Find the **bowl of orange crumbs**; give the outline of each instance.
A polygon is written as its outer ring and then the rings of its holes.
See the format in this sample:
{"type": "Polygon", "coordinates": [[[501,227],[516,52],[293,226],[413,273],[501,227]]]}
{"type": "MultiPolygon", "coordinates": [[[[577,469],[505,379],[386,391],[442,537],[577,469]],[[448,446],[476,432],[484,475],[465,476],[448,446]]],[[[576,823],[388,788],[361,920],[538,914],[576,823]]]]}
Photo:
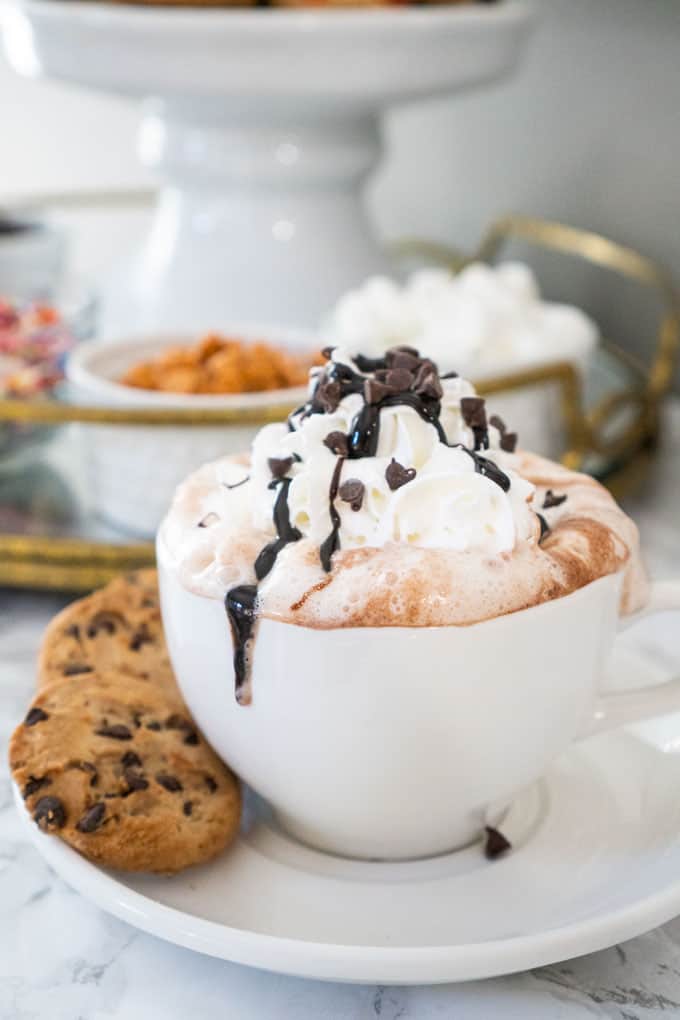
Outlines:
{"type": "Polygon", "coordinates": [[[227,333],[212,333],[198,337],[164,335],[100,342],[73,351],[65,366],[71,398],[77,403],[103,407],[195,411],[197,420],[205,410],[224,410],[230,420],[217,424],[188,423],[164,425],[90,424],[83,426],[90,496],[97,515],[123,533],[136,538],[152,538],[180,481],[200,464],[248,448],[252,437],[265,419],[278,417],[306,400],[309,370],[321,362],[318,339],[308,332],[268,328],[264,330],[244,329],[227,333]]]}

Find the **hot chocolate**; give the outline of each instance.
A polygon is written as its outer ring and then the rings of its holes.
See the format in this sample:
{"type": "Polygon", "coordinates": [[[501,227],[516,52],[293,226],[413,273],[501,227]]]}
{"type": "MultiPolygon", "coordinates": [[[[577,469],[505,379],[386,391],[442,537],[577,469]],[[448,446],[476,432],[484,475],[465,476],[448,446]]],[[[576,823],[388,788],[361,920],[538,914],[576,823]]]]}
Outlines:
{"type": "Polygon", "coordinates": [[[440,377],[436,364],[404,346],[374,360],[329,349],[326,367],[312,371],[308,401],[284,423],[265,426],[254,440],[251,457],[229,457],[198,469],[179,489],[160,536],[183,584],[195,593],[224,599],[234,639],[237,699],[249,702],[248,666],[257,619],[261,616],[314,628],[469,625],[563,596],[602,576],[624,570],[623,611],[636,609],[647,597],[636,528],[601,485],[590,478],[515,448],[517,439],[508,426],[489,411],[468,382],[451,373],[440,377]]]}

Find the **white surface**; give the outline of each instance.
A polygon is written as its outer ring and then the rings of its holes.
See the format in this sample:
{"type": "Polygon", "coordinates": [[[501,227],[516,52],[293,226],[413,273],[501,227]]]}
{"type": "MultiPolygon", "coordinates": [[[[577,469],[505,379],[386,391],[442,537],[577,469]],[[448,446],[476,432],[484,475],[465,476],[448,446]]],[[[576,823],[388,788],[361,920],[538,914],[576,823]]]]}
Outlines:
{"type": "MultiPolygon", "coordinates": [[[[423,987],[330,985],[276,976],[191,953],[141,933],[108,916],[65,887],[29,845],[12,802],[5,760],[0,764],[0,1019],[27,1020],[186,1020],[186,1016],[200,1016],[202,1020],[446,1020],[652,1020],[675,1016],[680,1010],[680,920],[633,941],[577,960],[502,979],[429,988],[423,987]]],[[[34,683],[34,659],[45,623],[65,600],[6,591],[0,595],[0,657],[4,695],[0,704],[0,732],[4,741],[23,714],[34,683]]],[[[677,511],[680,494],[680,406],[675,407],[662,456],[642,498],[630,502],[640,524],[650,566],[657,576],[668,576],[680,570],[677,511]]],[[[678,666],[677,624],[671,616],[644,623],[621,639],[643,650],[653,645],[657,664],[669,674],[678,666]]],[[[665,724],[669,744],[680,735],[680,721],[669,719],[665,724]]]]}
{"type": "Polygon", "coordinates": [[[196,951],[247,964],[301,976],[350,981],[416,983],[470,980],[552,963],[633,937],[680,912],[680,807],[676,793],[680,775],[680,755],[622,733],[594,739],[570,751],[554,764],[543,781],[516,801],[502,827],[514,849],[501,860],[486,862],[479,844],[447,856],[400,864],[349,861],[309,850],[278,832],[265,820],[253,818],[235,846],[217,861],[172,878],[111,875],[86,861],[60,841],[41,833],[25,812],[17,790],[15,800],[33,843],[60,876],[88,899],[136,927],[196,951]]]}
{"type": "Polygon", "coordinates": [[[6,53],[16,70],[27,75],[44,74],[70,82],[145,99],[145,118],[140,141],[141,161],[157,169],[166,184],[148,239],[124,277],[111,286],[103,330],[220,327],[226,320],[253,319],[302,325],[313,323],[345,289],[386,265],[361,208],[360,187],[380,156],[379,116],[386,107],[464,88],[505,75],[517,64],[530,26],[529,8],[520,0],[489,6],[313,11],[158,10],[64,0],[31,0],[5,8],[3,19],[6,53]]]}

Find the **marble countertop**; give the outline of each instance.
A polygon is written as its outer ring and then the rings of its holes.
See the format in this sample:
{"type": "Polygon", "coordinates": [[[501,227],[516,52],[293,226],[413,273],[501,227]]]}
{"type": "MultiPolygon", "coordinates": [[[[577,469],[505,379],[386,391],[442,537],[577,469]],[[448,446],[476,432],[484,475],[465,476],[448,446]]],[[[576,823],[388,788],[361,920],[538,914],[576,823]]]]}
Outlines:
{"type": "MultiPolygon", "coordinates": [[[[206,1020],[410,1020],[579,1020],[589,1018],[628,1020],[680,1016],[680,919],[621,946],[543,969],[489,981],[448,986],[408,988],[326,984],[276,976],[194,954],[138,932],[87,903],[54,876],[25,839],[11,799],[4,749],[0,762],[0,1020],[185,1020],[189,1015],[206,1020]]],[[[23,714],[32,689],[36,650],[47,621],[66,600],[53,596],[0,591],[0,745],[5,748],[11,730],[23,714]]],[[[639,523],[648,564],[653,577],[680,575],[680,402],[668,408],[663,445],[645,491],[628,502],[628,508],[639,523]]],[[[668,652],[677,653],[677,622],[668,616],[666,627],[654,629],[668,652]]]]}

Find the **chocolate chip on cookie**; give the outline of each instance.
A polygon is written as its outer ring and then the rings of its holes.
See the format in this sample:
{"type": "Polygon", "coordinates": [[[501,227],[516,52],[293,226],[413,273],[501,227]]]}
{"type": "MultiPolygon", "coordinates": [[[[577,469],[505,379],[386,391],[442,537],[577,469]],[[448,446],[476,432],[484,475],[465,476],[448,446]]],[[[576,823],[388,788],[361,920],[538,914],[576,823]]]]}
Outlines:
{"type": "Polygon", "coordinates": [[[104,724],[95,731],[97,735],[118,740],[132,740],[132,733],[128,727],[122,724],[116,724],[110,725],[104,724]]]}
{"type": "Polygon", "coordinates": [[[182,699],[139,678],[108,672],[96,672],[74,684],[59,680],[41,690],[10,741],[10,759],[13,777],[23,795],[27,809],[43,831],[56,834],[90,860],[121,870],[171,872],[210,859],[232,840],[239,829],[240,797],[238,782],[199,735],[182,699]]]}
{"type": "Polygon", "coordinates": [[[32,726],[44,720],[48,719],[48,714],[38,707],[35,707],[30,709],[24,721],[25,726],[32,726]]]}
{"type": "Polygon", "coordinates": [[[76,824],[76,829],[82,833],[89,833],[93,832],[100,827],[104,820],[106,812],[106,805],[101,801],[94,804],[91,808],[87,809],[83,815],[76,824]]]}
{"type": "Polygon", "coordinates": [[[62,829],[66,822],[66,810],[63,803],[59,798],[52,796],[43,796],[37,802],[34,807],[33,816],[35,821],[43,831],[57,830],[62,829]]]}
{"type": "Polygon", "coordinates": [[[125,621],[122,615],[115,611],[106,609],[95,613],[87,626],[86,633],[88,638],[93,639],[97,637],[100,632],[104,632],[110,635],[115,633],[118,628],[125,625],[125,621]]]}
{"type": "Polygon", "coordinates": [[[22,793],[23,798],[25,799],[47,786],[51,785],[51,780],[46,776],[38,777],[30,775],[23,788],[22,793]]]}
{"type": "Polygon", "coordinates": [[[68,663],[62,668],[61,672],[64,677],[68,677],[93,672],[93,667],[88,664],[75,662],[73,663],[68,663]]]}
{"type": "Polygon", "coordinates": [[[158,599],[156,570],[145,569],[117,577],[104,588],[70,605],[51,622],[44,637],[39,659],[39,687],[61,680],[71,682],[93,672],[105,670],[146,680],[174,695],[178,695],[164,640],[158,599]]]}
{"type": "Polygon", "coordinates": [[[158,783],[169,792],[180,792],[184,789],[181,783],[176,776],[160,773],[155,777],[158,783]]]}

